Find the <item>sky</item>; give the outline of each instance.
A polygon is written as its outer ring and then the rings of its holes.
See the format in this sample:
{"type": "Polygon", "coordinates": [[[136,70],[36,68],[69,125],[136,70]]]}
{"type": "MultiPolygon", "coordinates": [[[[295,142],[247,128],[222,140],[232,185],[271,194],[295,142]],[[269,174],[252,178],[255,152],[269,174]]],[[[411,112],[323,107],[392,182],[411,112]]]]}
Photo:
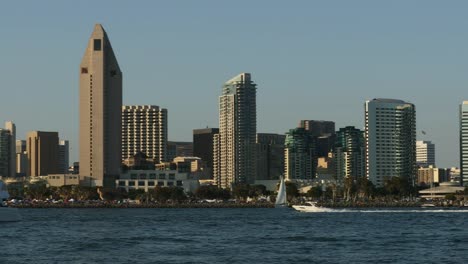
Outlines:
{"type": "Polygon", "coordinates": [[[257,131],[263,133],[285,133],[303,119],[328,120],[335,121],[337,129],[346,126],[364,127],[364,102],[374,98],[392,98],[408,101],[416,105],[418,139],[431,140],[436,146],[436,165],[443,167],[459,166],[458,123],[459,104],[468,99],[468,1],[399,0],[389,1],[310,1],[242,0],[232,1],[200,0],[172,1],[64,0],[24,1],[2,1],[0,13],[0,122],[11,120],[17,125],[17,139],[24,139],[28,130],[58,131],[60,138],[71,140],[70,161],[78,160],[78,123],[79,65],[95,23],[101,23],[107,32],[123,74],[123,101],[125,105],[156,105],[168,109],[169,141],[192,141],[192,129],[218,126],[218,101],[223,83],[239,73],[249,72],[257,86],[257,131]]]}

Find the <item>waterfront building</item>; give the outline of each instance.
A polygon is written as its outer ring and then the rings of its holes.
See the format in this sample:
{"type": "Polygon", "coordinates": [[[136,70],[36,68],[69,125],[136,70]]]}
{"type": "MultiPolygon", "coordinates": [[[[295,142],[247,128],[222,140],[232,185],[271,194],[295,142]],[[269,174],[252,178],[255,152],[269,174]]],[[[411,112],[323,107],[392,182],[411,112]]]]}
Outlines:
{"type": "Polygon", "coordinates": [[[121,137],[122,124],[121,120],[122,96],[122,73],[120,69],[107,34],[100,24],[96,24],[93,32],[90,38],[80,66],[80,124],[79,143],[80,175],[85,185],[94,186],[114,187],[115,179],[120,174],[121,160],[121,137]]]}
{"type": "Polygon", "coordinates": [[[335,140],[335,124],[333,121],[315,120],[301,120],[299,123],[299,127],[303,128],[307,131],[313,136],[316,137],[316,152],[318,157],[328,157],[329,152],[332,151],[335,140]]]}
{"type": "Polygon", "coordinates": [[[220,188],[231,188],[233,184],[242,183],[254,183],[256,174],[256,84],[252,81],[250,73],[241,73],[224,84],[222,94],[219,98],[219,136],[215,138],[220,142],[214,142],[214,151],[220,151],[214,154],[219,160],[213,164],[219,165],[214,173],[215,180],[220,188]]]}
{"type": "Polygon", "coordinates": [[[417,175],[417,184],[425,186],[423,185],[429,186],[434,184],[432,183],[435,183],[446,182],[450,180],[450,169],[440,168],[435,167],[431,165],[427,167],[422,167],[418,168],[417,175]]]}
{"type": "Polygon", "coordinates": [[[219,128],[207,128],[203,129],[193,129],[193,156],[201,158],[205,171],[205,175],[209,178],[213,178],[213,142],[215,134],[219,133],[219,128]]]}
{"type": "Polygon", "coordinates": [[[311,180],[316,177],[317,163],[317,158],[315,144],[315,137],[303,128],[294,128],[296,129],[291,129],[286,133],[285,144],[285,177],[287,181],[296,180],[311,180]]]}
{"type": "Polygon", "coordinates": [[[155,163],[159,163],[166,160],[168,126],[167,119],[167,110],[154,105],[136,105],[134,106],[122,106],[122,160],[123,160],[133,157],[136,153],[141,152],[145,154],[149,158],[154,159],[155,163]]]}
{"type": "Polygon", "coordinates": [[[48,174],[50,175],[34,177],[31,179],[38,179],[46,181],[48,187],[55,187],[70,186],[74,185],[75,186],[80,185],[80,176],[75,174],[48,174]]]}
{"type": "Polygon", "coordinates": [[[460,186],[459,183],[451,182],[441,182],[439,186],[435,187],[433,187],[419,191],[419,196],[420,198],[433,199],[445,199],[445,197],[449,194],[456,194],[464,191],[464,187],[460,186]]]}
{"type": "Polygon", "coordinates": [[[408,184],[414,185],[417,171],[416,160],[416,114],[414,105],[401,100],[389,99],[374,99],[365,102],[365,127],[366,161],[366,176],[375,186],[380,187],[384,185],[385,179],[393,177],[401,177],[407,179],[408,184]]]}
{"type": "Polygon", "coordinates": [[[60,172],[59,164],[58,159],[59,153],[58,149],[59,143],[59,139],[58,132],[31,131],[27,135],[27,144],[28,166],[28,171],[27,176],[44,176],[50,174],[56,174],[60,172]]]}
{"type": "Polygon", "coordinates": [[[59,169],[59,173],[65,174],[68,172],[69,166],[69,141],[67,140],[61,140],[59,141],[58,152],[58,159],[59,169]]]}
{"type": "Polygon", "coordinates": [[[256,142],[257,162],[257,174],[255,180],[278,180],[280,176],[284,174],[284,155],[285,135],[276,134],[268,133],[258,133],[256,142]]]}
{"type": "Polygon", "coordinates": [[[165,162],[166,161],[171,161],[175,158],[181,156],[193,156],[193,143],[191,142],[184,142],[168,141],[167,146],[167,153],[165,162]]]}
{"type": "Polygon", "coordinates": [[[459,115],[460,125],[459,142],[460,152],[460,186],[468,186],[468,101],[464,101],[460,106],[460,111],[459,115]]]}
{"type": "Polygon", "coordinates": [[[147,192],[151,189],[153,189],[157,186],[162,187],[178,187],[183,188],[186,193],[190,192],[194,193],[199,186],[199,181],[195,178],[193,178],[191,174],[186,172],[179,172],[176,170],[130,170],[126,172],[121,174],[119,178],[115,182],[117,187],[126,190],[127,192],[132,189],[141,189],[147,192]]]}
{"type": "Polygon", "coordinates": [[[335,175],[337,179],[342,181],[346,178],[352,178],[354,181],[361,177],[365,177],[365,156],[364,131],[358,129],[352,126],[341,128],[336,134],[336,139],[333,152],[334,154],[335,175]]]}
{"type": "Polygon", "coordinates": [[[424,167],[435,166],[435,145],[430,141],[416,141],[416,162],[419,167],[424,167]]]}

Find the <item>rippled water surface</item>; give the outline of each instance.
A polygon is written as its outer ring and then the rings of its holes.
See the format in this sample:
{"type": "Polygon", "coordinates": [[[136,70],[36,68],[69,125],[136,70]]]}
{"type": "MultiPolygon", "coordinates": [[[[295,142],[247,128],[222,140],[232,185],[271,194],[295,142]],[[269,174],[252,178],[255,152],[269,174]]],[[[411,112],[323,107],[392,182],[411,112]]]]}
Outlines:
{"type": "Polygon", "coordinates": [[[329,213],[300,213],[290,209],[20,209],[24,221],[15,223],[0,223],[0,263],[283,263],[468,263],[468,211],[422,210],[341,210],[329,213]]]}

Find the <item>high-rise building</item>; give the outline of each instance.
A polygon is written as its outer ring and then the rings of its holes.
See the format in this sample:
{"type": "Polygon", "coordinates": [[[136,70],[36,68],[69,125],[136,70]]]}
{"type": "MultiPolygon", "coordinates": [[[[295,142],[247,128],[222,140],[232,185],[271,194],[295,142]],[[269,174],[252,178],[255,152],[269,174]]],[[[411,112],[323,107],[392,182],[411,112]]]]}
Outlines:
{"type": "Polygon", "coordinates": [[[58,132],[31,131],[27,135],[27,151],[29,168],[28,176],[44,176],[50,174],[56,174],[60,172],[58,160],[58,151],[59,141],[58,132]]]}
{"type": "Polygon", "coordinates": [[[459,138],[460,142],[459,146],[460,148],[460,186],[468,186],[468,101],[464,101],[460,106],[460,111],[459,115],[460,123],[460,136],[459,138]]]}
{"type": "Polygon", "coordinates": [[[315,137],[303,128],[294,128],[296,129],[291,129],[286,133],[285,144],[285,178],[288,180],[311,180],[316,177],[317,163],[317,158],[315,144],[315,137]]]}
{"type": "Polygon", "coordinates": [[[219,164],[218,171],[214,172],[215,180],[221,188],[230,188],[233,184],[242,183],[252,183],[256,175],[256,84],[252,81],[250,73],[241,73],[224,84],[222,94],[219,98],[219,143],[214,143],[215,147],[219,144],[219,148],[213,148],[221,152],[213,155],[219,157],[219,164]]]}
{"type": "Polygon", "coordinates": [[[145,154],[147,158],[154,159],[155,164],[166,160],[168,123],[167,122],[167,110],[154,105],[138,105],[136,106],[122,106],[122,160],[123,160],[133,157],[135,154],[140,152],[145,154]]]}
{"type": "Polygon", "coordinates": [[[16,132],[16,128],[14,124],[10,121],[5,123],[5,129],[0,129],[0,176],[7,177],[16,177],[16,156],[15,151],[16,132]]]}
{"type": "Polygon", "coordinates": [[[10,166],[9,162],[10,148],[10,133],[8,130],[4,129],[0,129],[0,176],[5,177],[9,177],[10,175],[10,166]]]}
{"type": "Polygon", "coordinates": [[[26,151],[26,140],[16,140],[16,153],[22,153],[26,151]]]}
{"type": "Polygon", "coordinates": [[[16,145],[15,147],[16,141],[16,127],[14,123],[10,121],[5,122],[5,127],[10,133],[10,138],[9,136],[10,141],[9,162],[9,177],[15,177],[16,175],[16,145]]]}
{"type": "Polygon", "coordinates": [[[192,157],[193,155],[193,143],[191,142],[184,142],[168,141],[167,145],[167,149],[166,160],[164,161],[169,161],[169,162],[173,161],[174,158],[179,157],[192,157]]]}
{"type": "Polygon", "coordinates": [[[301,120],[299,124],[299,127],[303,128],[314,136],[319,137],[319,136],[332,135],[335,133],[335,124],[333,121],[315,120],[301,120]]]}
{"type": "Polygon", "coordinates": [[[26,141],[27,140],[16,140],[16,176],[26,176],[28,172],[28,160],[26,148],[27,148],[26,141]]]}
{"type": "Polygon", "coordinates": [[[418,166],[423,167],[427,167],[431,166],[435,167],[435,145],[430,141],[416,141],[416,162],[418,166]]]}
{"type": "Polygon", "coordinates": [[[266,133],[258,133],[256,142],[257,148],[257,171],[256,180],[275,180],[279,179],[280,175],[284,175],[284,153],[285,135],[266,133]]]}
{"type": "Polygon", "coordinates": [[[364,132],[352,126],[341,128],[336,134],[336,139],[333,151],[335,170],[335,175],[337,179],[342,181],[346,178],[351,178],[355,180],[361,177],[365,177],[365,155],[364,132]]]}
{"type": "Polygon", "coordinates": [[[205,175],[209,178],[213,178],[213,140],[215,134],[219,133],[219,128],[206,128],[204,129],[193,129],[193,156],[201,158],[204,165],[204,169],[207,171],[205,175]]]}
{"type": "Polygon", "coordinates": [[[67,140],[61,140],[59,141],[58,152],[58,157],[59,169],[59,173],[63,173],[64,174],[68,173],[69,165],[70,167],[69,160],[69,141],[67,140]]]}
{"type": "Polygon", "coordinates": [[[416,161],[416,114],[414,105],[401,100],[389,99],[374,99],[365,102],[365,128],[366,150],[366,176],[375,186],[380,187],[384,185],[385,179],[393,177],[400,177],[408,180],[408,184],[414,185],[417,170],[416,161]]]}
{"type": "Polygon", "coordinates": [[[313,120],[301,120],[299,123],[299,127],[303,128],[307,131],[313,136],[316,137],[316,153],[318,157],[328,157],[329,152],[331,151],[335,142],[335,124],[333,121],[313,120]]]}
{"type": "Polygon", "coordinates": [[[115,179],[120,174],[121,160],[121,136],[122,124],[121,120],[122,102],[122,74],[107,35],[103,28],[100,24],[96,24],[91,36],[80,66],[80,153],[79,157],[80,163],[80,175],[85,185],[111,187],[115,186],[115,179]]]}

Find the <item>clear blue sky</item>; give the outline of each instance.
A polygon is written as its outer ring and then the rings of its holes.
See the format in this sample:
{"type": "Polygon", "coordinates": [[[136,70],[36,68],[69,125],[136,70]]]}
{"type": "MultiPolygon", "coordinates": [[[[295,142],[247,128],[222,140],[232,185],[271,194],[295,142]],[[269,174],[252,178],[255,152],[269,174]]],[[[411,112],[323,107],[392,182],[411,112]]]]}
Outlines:
{"type": "Polygon", "coordinates": [[[464,99],[468,100],[468,2],[464,1],[266,1],[113,1],[3,1],[0,10],[0,122],[10,120],[16,123],[20,139],[30,130],[59,131],[60,137],[71,141],[71,159],[76,161],[78,150],[78,73],[80,61],[95,23],[102,23],[109,36],[124,76],[124,104],[154,104],[169,109],[169,140],[192,141],[192,128],[218,127],[218,100],[223,82],[242,72],[250,72],[258,86],[258,132],[284,133],[303,119],[334,120],[338,128],[349,125],[362,128],[364,124],[364,100],[380,97],[402,99],[416,104],[418,131],[426,131],[424,138],[436,144],[436,158],[439,166],[458,166],[458,106],[464,99]]]}

